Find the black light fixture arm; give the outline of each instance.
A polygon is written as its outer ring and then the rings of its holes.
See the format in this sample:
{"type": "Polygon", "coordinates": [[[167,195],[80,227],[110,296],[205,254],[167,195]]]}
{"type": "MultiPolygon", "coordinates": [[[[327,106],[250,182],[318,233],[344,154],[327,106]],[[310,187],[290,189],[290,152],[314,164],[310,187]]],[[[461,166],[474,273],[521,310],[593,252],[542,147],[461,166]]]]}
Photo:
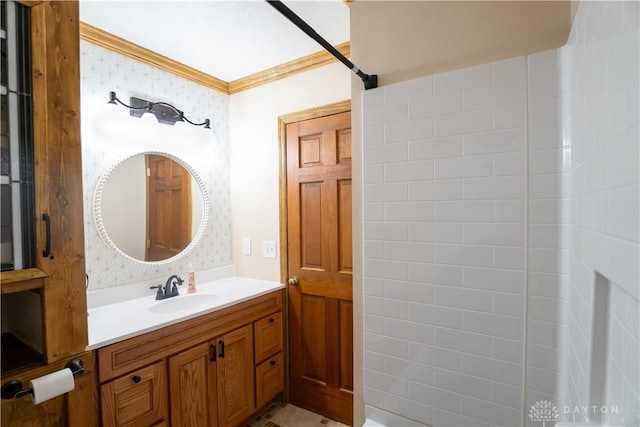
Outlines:
{"type": "Polygon", "coordinates": [[[269,4],[277,10],[294,24],[328,51],[341,62],[361,78],[364,84],[365,90],[366,90],[378,87],[377,75],[370,75],[365,73],[343,55],[321,36],[310,26],[283,3],[279,0],[266,0],[269,4]]]}
{"type": "Polygon", "coordinates": [[[119,104],[131,110],[145,110],[149,111],[151,103],[149,103],[145,106],[137,107],[128,105],[124,103],[118,99],[115,92],[114,91],[110,91],[108,104],[119,104]]]}
{"type": "Polygon", "coordinates": [[[203,126],[208,129],[210,128],[210,121],[209,119],[205,119],[204,122],[200,123],[195,123],[191,121],[185,117],[184,118],[184,114],[182,117],[184,120],[185,121],[192,125],[197,126],[203,126]]]}
{"type": "Polygon", "coordinates": [[[173,125],[178,121],[185,121],[196,126],[203,126],[207,129],[210,129],[210,120],[206,119],[201,123],[196,123],[191,121],[185,117],[183,112],[167,102],[152,102],[142,99],[134,97],[130,98],[131,105],[127,105],[118,99],[115,92],[110,91],[108,104],[119,104],[129,109],[131,116],[140,117],[147,112],[151,113],[155,116],[159,123],[163,123],[173,125]]]}

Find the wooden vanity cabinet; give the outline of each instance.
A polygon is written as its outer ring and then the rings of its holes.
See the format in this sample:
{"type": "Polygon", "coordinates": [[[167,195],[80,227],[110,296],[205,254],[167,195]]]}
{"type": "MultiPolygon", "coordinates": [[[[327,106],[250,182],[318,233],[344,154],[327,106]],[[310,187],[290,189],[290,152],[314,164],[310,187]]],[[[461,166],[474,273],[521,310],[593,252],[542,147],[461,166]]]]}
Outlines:
{"type": "Polygon", "coordinates": [[[111,345],[97,350],[98,376],[100,382],[102,418],[105,426],[155,426],[165,423],[174,427],[191,426],[228,427],[237,426],[247,420],[284,390],[284,374],[282,354],[282,308],[283,292],[279,290],[230,307],[111,345]],[[149,369],[161,366],[154,381],[145,383],[145,387],[136,387],[132,380],[138,374],[141,378],[140,384],[150,378],[149,369]],[[114,397],[115,390],[120,392],[120,401],[114,397]],[[258,348],[269,348],[258,356],[258,348]],[[107,424],[106,420],[115,420],[115,424],[107,424]],[[165,406],[163,396],[168,398],[165,406]],[[145,417],[153,412],[154,416],[145,417]],[[146,371],[146,376],[139,374],[146,371]]]}

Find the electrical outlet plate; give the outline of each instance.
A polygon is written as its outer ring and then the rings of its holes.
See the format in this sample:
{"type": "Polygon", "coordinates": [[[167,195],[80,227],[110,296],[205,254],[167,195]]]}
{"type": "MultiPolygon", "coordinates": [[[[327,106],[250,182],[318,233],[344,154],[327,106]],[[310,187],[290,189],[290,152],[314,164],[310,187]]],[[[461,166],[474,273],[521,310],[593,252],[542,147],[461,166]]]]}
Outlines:
{"type": "Polygon", "coordinates": [[[263,241],[263,257],[266,258],[276,258],[276,242],[274,241],[263,241]]]}
{"type": "Polygon", "coordinates": [[[246,238],[244,239],[243,240],[243,254],[246,255],[251,255],[251,239],[247,238],[246,238]]]}

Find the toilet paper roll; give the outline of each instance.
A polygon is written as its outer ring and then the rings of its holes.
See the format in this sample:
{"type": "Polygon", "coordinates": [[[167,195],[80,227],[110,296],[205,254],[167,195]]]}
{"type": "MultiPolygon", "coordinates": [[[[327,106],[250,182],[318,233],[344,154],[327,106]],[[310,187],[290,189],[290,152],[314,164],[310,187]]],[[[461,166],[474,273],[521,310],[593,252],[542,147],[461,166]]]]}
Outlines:
{"type": "Polygon", "coordinates": [[[73,374],[69,368],[66,368],[47,375],[31,380],[30,384],[33,391],[33,395],[32,398],[34,403],[37,404],[58,396],[73,390],[75,384],[73,374]]]}

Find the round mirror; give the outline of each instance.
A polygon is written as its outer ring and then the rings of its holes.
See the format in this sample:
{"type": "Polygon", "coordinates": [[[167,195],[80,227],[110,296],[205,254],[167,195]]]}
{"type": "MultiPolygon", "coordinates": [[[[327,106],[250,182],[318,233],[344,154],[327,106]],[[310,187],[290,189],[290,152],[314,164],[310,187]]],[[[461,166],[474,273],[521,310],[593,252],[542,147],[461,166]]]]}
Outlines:
{"type": "Polygon", "coordinates": [[[182,257],[194,247],[204,232],[209,212],[207,194],[203,183],[195,171],[188,165],[179,159],[166,153],[156,152],[147,152],[134,155],[121,161],[106,171],[99,180],[95,192],[93,206],[94,219],[99,233],[107,245],[115,252],[134,261],[145,263],[167,263],[182,257]]]}

